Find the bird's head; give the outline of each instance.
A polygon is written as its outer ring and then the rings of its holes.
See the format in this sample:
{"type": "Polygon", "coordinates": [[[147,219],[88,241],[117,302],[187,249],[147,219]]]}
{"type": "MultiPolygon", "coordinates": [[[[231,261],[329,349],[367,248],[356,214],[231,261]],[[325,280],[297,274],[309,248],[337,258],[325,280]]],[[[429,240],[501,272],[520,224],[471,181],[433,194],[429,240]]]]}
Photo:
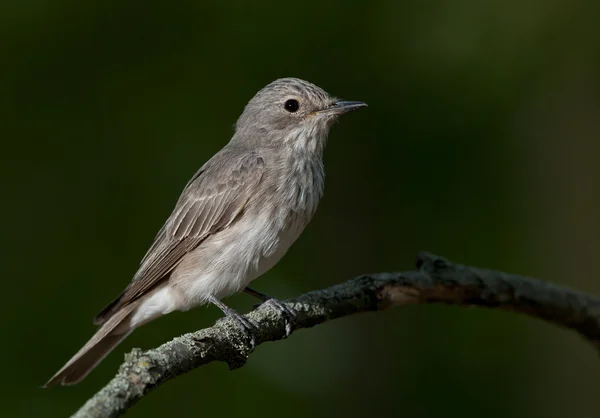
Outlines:
{"type": "Polygon", "coordinates": [[[334,98],[317,86],[306,81],[295,78],[282,78],[271,83],[262,89],[250,100],[236,124],[236,133],[234,137],[238,140],[257,142],[264,146],[286,146],[300,151],[313,152],[321,151],[325,144],[331,125],[340,115],[366,106],[364,102],[352,101],[345,101],[334,98]]]}

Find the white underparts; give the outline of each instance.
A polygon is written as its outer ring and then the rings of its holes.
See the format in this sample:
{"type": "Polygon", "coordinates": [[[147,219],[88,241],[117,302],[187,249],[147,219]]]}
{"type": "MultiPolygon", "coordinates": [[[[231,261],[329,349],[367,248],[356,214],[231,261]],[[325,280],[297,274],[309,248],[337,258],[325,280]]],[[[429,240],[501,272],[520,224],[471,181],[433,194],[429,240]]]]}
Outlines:
{"type": "Polygon", "coordinates": [[[175,310],[176,306],[175,299],[172,294],[171,290],[167,285],[157,291],[142,302],[133,315],[130,324],[133,329],[153,319],[171,312],[175,310]]]}

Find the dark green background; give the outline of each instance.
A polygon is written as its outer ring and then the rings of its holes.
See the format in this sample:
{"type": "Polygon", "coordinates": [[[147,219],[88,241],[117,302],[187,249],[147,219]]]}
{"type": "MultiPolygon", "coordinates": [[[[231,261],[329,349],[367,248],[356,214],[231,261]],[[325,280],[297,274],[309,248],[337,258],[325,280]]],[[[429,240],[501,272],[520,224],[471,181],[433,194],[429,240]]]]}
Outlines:
{"type": "MultiPolygon", "coordinates": [[[[177,1],[160,3],[133,1],[4,0],[0,6],[0,73],[2,228],[0,275],[3,282],[0,343],[2,417],[62,417],[73,412],[114,375],[124,353],[134,347],[151,348],[185,332],[211,325],[220,314],[214,307],[170,315],[136,331],[79,386],[45,390],[38,388],[95,332],[90,318],[123,289],[191,174],[230,138],[234,122],[253,93],[277,77],[294,76],[310,80],[340,98],[366,101],[370,107],[344,117],[333,129],[326,154],[327,191],[314,220],[283,261],[256,283],[256,288],[284,299],[368,272],[412,269],[417,251],[429,250],[459,262],[535,276],[600,294],[597,265],[600,243],[600,17],[597,1],[557,0],[271,1],[257,2],[177,1]]],[[[296,333],[288,340],[259,347],[243,369],[230,373],[224,364],[211,364],[170,382],[137,404],[127,417],[366,417],[597,417],[600,406],[600,364],[594,350],[573,333],[528,318],[501,312],[441,306],[410,306],[379,313],[350,317],[296,333]]],[[[255,302],[244,294],[226,300],[234,307],[246,312],[255,302]]]]}

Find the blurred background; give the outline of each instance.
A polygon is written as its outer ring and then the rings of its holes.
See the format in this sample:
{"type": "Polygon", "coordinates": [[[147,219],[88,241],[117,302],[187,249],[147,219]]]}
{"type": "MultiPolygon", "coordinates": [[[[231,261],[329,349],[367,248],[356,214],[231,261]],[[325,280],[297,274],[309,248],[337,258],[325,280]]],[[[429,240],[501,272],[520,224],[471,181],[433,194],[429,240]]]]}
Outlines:
{"type": "MultiPolygon", "coordinates": [[[[0,243],[3,302],[0,307],[3,417],[63,417],[74,412],[115,374],[124,354],[134,347],[150,349],[180,334],[212,325],[221,314],[215,307],[170,315],[136,331],[79,386],[44,390],[39,387],[94,334],[91,318],[124,288],[190,176],[230,138],[235,120],[254,93],[275,78],[290,76],[304,78],[345,99],[367,101],[368,108],[344,117],[333,129],[325,156],[328,186],[315,219],[281,263],[255,284],[256,289],[283,299],[337,283],[367,272],[413,270],[416,254],[423,249],[462,263],[530,275],[600,295],[600,281],[595,264],[600,244],[600,3],[594,0],[324,1],[175,1],[159,3],[135,1],[4,0],[0,6],[0,112],[3,239],[0,243]]],[[[598,417],[600,364],[597,353],[574,333],[525,317],[502,312],[442,306],[408,306],[383,312],[350,317],[298,332],[285,341],[259,346],[244,368],[230,373],[225,364],[210,364],[166,384],[133,407],[127,417],[333,417],[385,416],[420,417],[598,417]]],[[[247,295],[236,295],[226,302],[245,313],[256,302],[247,295]]]]}

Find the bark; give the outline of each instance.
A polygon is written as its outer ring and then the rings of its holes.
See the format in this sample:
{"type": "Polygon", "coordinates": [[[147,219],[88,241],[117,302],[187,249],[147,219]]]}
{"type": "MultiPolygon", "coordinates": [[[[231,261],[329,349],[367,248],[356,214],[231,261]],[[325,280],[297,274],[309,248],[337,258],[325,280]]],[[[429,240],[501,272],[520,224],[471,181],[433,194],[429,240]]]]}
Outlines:
{"type": "MultiPolygon", "coordinates": [[[[284,303],[298,314],[293,325],[294,330],[311,327],[333,319],[361,312],[376,311],[399,305],[436,303],[493,308],[526,314],[576,331],[600,351],[600,298],[531,278],[456,264],[441,257],[422,252],[417,258],[417,271],[364,275],[332,287],[307,293],[284,303]]],[[[137,348],[127,355],[117,375],[76,413],[73,417],[118,417],[150,391],[167,381],[191,370],[214,361],[225,361],[232,370],[243,366],[252,350],[249,339],[229,320],[223,319],[212,327],[178,337],[157,348],[144,352],[137,348]]],[[[286,338],[285,319],[267,303],[246,315],[259,325],[255,341],[256,345],[286,338]]]]}

